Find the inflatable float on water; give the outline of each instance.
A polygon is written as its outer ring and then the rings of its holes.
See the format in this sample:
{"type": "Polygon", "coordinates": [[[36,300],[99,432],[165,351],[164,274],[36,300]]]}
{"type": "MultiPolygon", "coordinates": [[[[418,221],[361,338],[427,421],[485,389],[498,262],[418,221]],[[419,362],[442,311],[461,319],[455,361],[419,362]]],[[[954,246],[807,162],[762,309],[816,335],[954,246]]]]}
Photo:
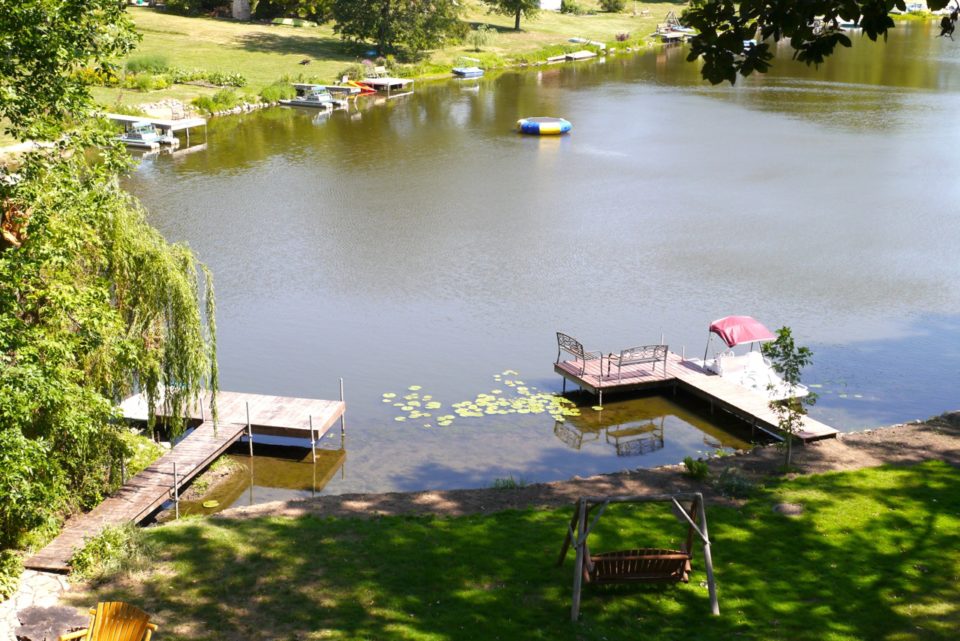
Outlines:
{"type": "Polygon", "coordinates": [[[568,121],[561,118],[547,117],[531,117],[518,120],[517,125],[517,129],[520,133],[534,135],[555,135],[564,134],[570,132],[572,128],[572,124],[568,121]]]}

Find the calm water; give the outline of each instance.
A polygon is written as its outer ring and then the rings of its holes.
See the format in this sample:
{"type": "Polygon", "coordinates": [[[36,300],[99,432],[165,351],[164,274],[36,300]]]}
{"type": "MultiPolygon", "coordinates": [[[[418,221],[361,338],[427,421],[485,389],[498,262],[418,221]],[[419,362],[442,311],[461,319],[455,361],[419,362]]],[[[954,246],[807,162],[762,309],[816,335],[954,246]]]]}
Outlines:
{"type": "MultiPolygon", "coordinates": [[[[224,389],[335,399],[342,375],[349,405],[346,461],[319,490],[327,492],[481,486],[508,475],[534,481],[676,462],[687,454],[742,445],[751,437],[681,398],[611,399],[601,415],[585,397],[581,415],[558,423],[547,413],[495,415],[436,424],[452,405],[487,393],[517,409],[520,397],[560,390],[560,379],[552,373],[557,329],[579,337],[589,349],[614,350],[665,338],[673,350],[702,355],[709,321],[728,314],[751,314],[772,326],[789,325],[816,356],[804,379],[822,395],[813,415],[844,430],[924,417],[960,406],[960,229],[956,111],[960,105],[960,46],[919,25],[896,30],[885,47],[860,42],[817,71],[783,60],[770,75],[725,87],[705,87],[679,47],[658,54],[505,73],[498,77],[417,87],[416,95],[387,102],[371,100],[329,116],[284,107],[212,122],[205,150],[145,160],[127,183],[169,239],[188,242],[216,274],[221,373],[224,389]],[[574,134],[560,139],[521,137],[511,131],[517,117],[556,114],[574,122],[574,134]],[[443,404],[431,416],[397,421],[411,412],[393,405],[412,393],[424,412],[430,402],[443,404]]],[[[314,492],[305,482],[278,492],[314,492]]]]}

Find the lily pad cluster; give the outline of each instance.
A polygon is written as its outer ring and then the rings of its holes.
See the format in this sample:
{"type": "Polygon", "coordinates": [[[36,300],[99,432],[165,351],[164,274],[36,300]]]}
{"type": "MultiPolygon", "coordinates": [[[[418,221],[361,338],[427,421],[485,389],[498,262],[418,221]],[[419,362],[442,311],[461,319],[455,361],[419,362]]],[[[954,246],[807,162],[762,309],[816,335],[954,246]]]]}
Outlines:
{"type": "MultiPolygon", "coordinates": [[[[450,426],[456,418],[480,418],[485,416],[517,414],[548,414],[561,423],[569,416],[578,416],[581,412],[572,401],[556,394],[538,391],[536,387],[528,386],[518,378],[518,371],[507,370],[493,376],[495,387],[488,393],[480,393],[473,399],[455,403],[450,406],[454,413],[439,414],[445,405],[433,399],[432,395],[420,393],[421,385],[408,386],[408,393],[401,396],[393,392],[383,393],[382,402],[391,404],[406,414],[395,416],[395,421],[402,422],[433,419],[438,427],[450,426]]],[[[428,421],[422,425],[428,428],[434,425],[428,421]]]]}

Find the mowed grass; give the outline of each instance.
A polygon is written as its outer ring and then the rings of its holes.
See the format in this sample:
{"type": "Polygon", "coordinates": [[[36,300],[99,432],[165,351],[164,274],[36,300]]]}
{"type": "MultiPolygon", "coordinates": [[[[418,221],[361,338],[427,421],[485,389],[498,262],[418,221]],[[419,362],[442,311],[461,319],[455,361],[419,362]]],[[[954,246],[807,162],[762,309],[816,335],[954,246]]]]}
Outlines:
{"type": "MultiPolygon", "coordinates": [[[[172,66],[243,74],[249,82],[246,90],[254,94],[282,77],[318,78],[332,83],[348,67],[358,62],[371,45],[346,43],[334,31],[332,22],[313,28],[302,28],[197,17],[181,17],[146,8],[128,7],[129,11],[143,39],[131,56],[162,55],[172,66]]],[[[542,10],[534,20],[523,19],[520,32],[513,31],[513,17],[490,13],[479,0],[466,0],[461,18],[472,25],[486,24],[496,31],[481,52],[486,56],[508,57],[534,52],[548,46],[562,44],[573,36],[610,43],[621,33],[630,33],[634,38],[652,33],[670,10],[681,11],[683,4],[637,2],[638,13],[646,11],[647,15],[632,16],[632,4],[625,13],[576,16],[542,10]]],[[[95,97],[102,104],[120,103],[135,104],[169,98],[188,100],[211,91],[191,85],[178,85],[161,91],[143,92],[113,88],[96,88],[95,97]]],[[[469,44],[463,43],[427,53],[425,60],[442,65],[453,65],[463,56],[478,55],[469,44]]],[[[597,2],[588,0],[583,6],[596,8],[597,2]]]]}
{"type": "MultiPolygon", "coordinates": [[[[505,639],[633,640],[648,639],[821,641],[955,639],[960,622],[960,469],[935,461],[909,468],[879,468],[802,478],[768,487],[740,508],[709,506],[708,514],[722,615],[712,618],[698,552],[690,585],[585,587],[581,621],[569,622],[573,558],[556,568],[556,558],[571,510],[515,511],[456,518],[324,519],[320,518],[192,519],[150,530],[148,536],[162,547],[161,557],[148,572],[119,578],[70,597],[79,608],[112,598],[134,602],[152,614],[164,639],[505,639]],[[772,511],[772,505],[783,501],[803,504],[803,515],[791,518],[772,511]]],[[[595,552],[641,545],[678,546],[685,532],[666,506],[610,506],[590,542],[595,552]]]]}

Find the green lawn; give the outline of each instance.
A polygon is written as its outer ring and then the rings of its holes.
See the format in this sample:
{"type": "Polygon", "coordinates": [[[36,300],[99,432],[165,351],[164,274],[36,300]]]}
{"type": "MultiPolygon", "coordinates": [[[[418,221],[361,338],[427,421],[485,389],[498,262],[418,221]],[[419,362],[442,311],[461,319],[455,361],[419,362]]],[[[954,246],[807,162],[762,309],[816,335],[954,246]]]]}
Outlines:
{"type": "MultiPolygon", "coordinates": [[[[149,530],[148,537],[162,547],[161,557],[149,572],[119,578],[70,597],[81,608],[103,599],[129,599],[153,614],[164,639],[537,639],[606,640],[625,639],[767,640],[802,641],[955,639],[960,620],[960,470],[935,461],[910,468],[881,468],[802,478],[768,487],[741,508],[708,507],[722,614],[711,618],[702,565],[696,562],[690,585],[585,589],[581,622],[569,622],[572,558],[559,569],[554,563],[570,514],[569,510],[509,512],[457,518],[297,519],[191,519],[149,530]],[[771,511],[772,504],[783,501],[804,504],[804,514],[793,519],[771,511]]],[[[663,506],[615,506],[605,513],[592,544],[595,551],[641,545],[677,545],[684,531],[663,506]]]]}
{"type": "MultiPolygon", "coordinates": [[[[255,93],[284,76],[318,78],[331,83],[349,66],[356,63],[367,46],[344,43],[333,30],[333,23],[307,28],[234,22],[227,20],[181,17],[146,8],[130,7],[129,11],[144,39],[131,57],[160,54],[173,66],[189,69],[242,73],[247,79],[250,92],[255,93]]],[[[671,10],[680,11],[682,4],[637,2],[638,13],[646,10],[647,15],[632,16],[632,3],[624,13],[576,16],[543,11],[533,20],[523,20],[520,33],[513,30],[513,18],[489,13],[480,0],[465,0],[462,18],[472,24],[487,24],[497,30],[481,54],[486,60],[528,54],[552,45],[562,44],[574,36],[605,42],[613,41],[618,33],[629,33],[636,38],[651,33],[671,10]]],[[[167,98],[188,99],[211,92],[191,85],[178,85],[169,89],[147,92],[112,88],[95,90],[96,99],[103,104],[115,103],[136,104],[167,98]]],[[[478,56],[467,44],[461,44],[429,53],[428,60],[441,65],[452,65],[462,56],[478,56]]],[[[582,5],[596,8],[597,0],[588,0],[582,5]]]]}

